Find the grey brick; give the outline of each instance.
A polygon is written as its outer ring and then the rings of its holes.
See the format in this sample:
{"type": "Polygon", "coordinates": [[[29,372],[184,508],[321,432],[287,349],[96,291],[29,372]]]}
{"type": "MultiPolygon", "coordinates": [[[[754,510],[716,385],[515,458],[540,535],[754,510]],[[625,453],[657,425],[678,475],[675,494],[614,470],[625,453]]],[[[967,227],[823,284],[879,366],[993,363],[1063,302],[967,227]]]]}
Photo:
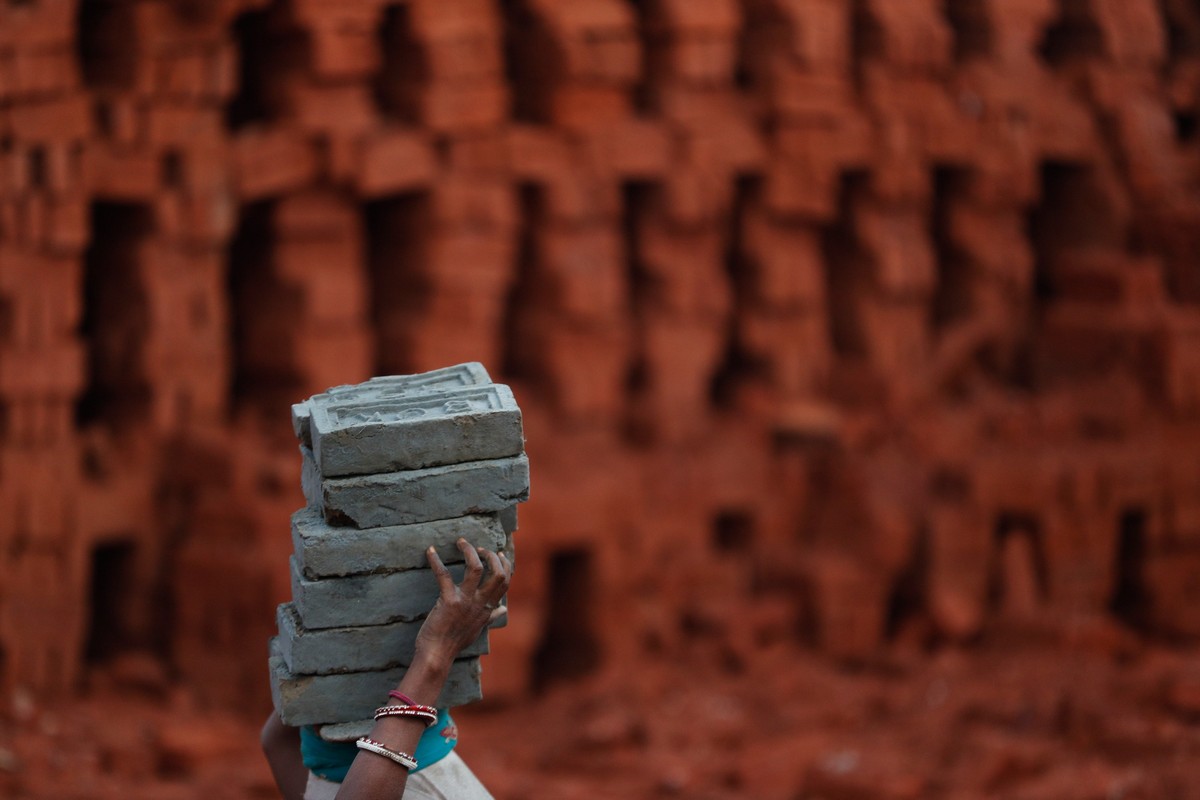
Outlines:
{"type": "MultiPolygon", "coordinates": [[[[506,614],[488,625],[488,629],[499,629],[506,628],[509,623],[509,619],[510,609],[509,614],[506,614]]],[[[507,594],[499,600],[499,605],[508,606],[508,597],[507,594]]]]}
{"type": "Polygon", "coordinates": [[[301,445],[299,449],[301,454],[301,489],[306,501],[306,506],[320,511],[320,505],[322,477],[317,467],[310,448],[301,445]]]}
{"type": "Polygon", "coordinates": [[[303,575],[308,579],[423,568],[429,567],[425,550],[432,544],[445,564],[461,562],[464,558],[455,543],[460,536],[475,546],[495,550],[510,546],[510,537],[505,534],[497,515],[476,515],[411,524],[362,529],[329,526],[317,510],[305,507],[292,515],[292,531],[294,551],[303,575]]]}
{"type": "Polygon", "coordinates": [[[427,392],[438,392],[450,389],[491,384],[491,379],[483,365],[477,362],[470,362],[419,374],[375,377],[361,384],[337,386],[292,406],[293,429],[298,439],[306,446],[312,447],[311,428],[312,403],[359,402],[372,399],[382,400],[409,396],[427,392]]]}
{"type": "Polygon", "coordinates": [[[427,469],[340,478],[323,478],[317,488],[308,480],[303,485],[308,505],[322,508],[327,520],[333,524],[367,528],[406,524],[500,511],[528,498],[529,488],[528,460],[523,454],[516,457],[434,467],[427,469]]]}
{"type": "MultiPolygon", "coordinates": [[[[345,627],[311,630],[305,628],[293,603],[279,605],[277,616],[279,630],[278,649],[290,673],[319,675],[380,670],[411,664],[417,635],[424,621],[401,622],[384,625],[345,627]]],[[[488,638],[486,628],[478,639],[458,654],[459,659],[488,653],[488,638]]]]}
{"type": "Polygon", "coordinates": [[[311,449],[312,445],[311,428],[311,408],[307,400],[292,405],[291,409],[293,430],[301,445],[311,449]]]}
{"type": "MultiPolygon", "coordinates": [[[[515,555],[514,536],[510,533],[501,552],[505,553],[515,573],[516,560],[515,555]]],[[[494,629],[499,629],[507,627],[509,623],[510,615],[506,614],[494,622],[489,624],[489,628],[494,629]]],[[[500,599],[500,605],[508,606],[508,597],[507,594],[500,599]]]]}
{"type": "Polygon", "coordinates": [[[355,741],[363,736],[367,736],[376,723],[372,718],[357,721],[337,723],[323,726],[318,730],[318,734],[323,740],[331,742],[346,742],[355,741]]]}
{"type": "Polygon", "coordinates": [[[516,532],[519,528],[518,521],[518,509],[515,504],[499,512],[500,522],[505,532],[509,534],[516,532]]]}
{"type": "Polygon", "coordinates": [[[395,398],[329,403],[310,401],[312,449],[319,469],[326,478],[408,470],[441,465],[500,458],[520,454],[524,446],[521,412],[509,387],[496,384],[395,398]]]}
{"type": "MultiPolygon", "coordinates": [[[[278,650],[278,643],[272,639],[269,663],[272,698],[276,710],[285,724],[293,726],[348,722],[371,718],[375,709],[387,702],[387,692],[396,687],[406,670],[403,666],[387,670],[327,675],[300,675],[290,672],[278,650]]],[[[455,707],[482,699],[481,668],[478,657],[454,661],[447,681],[436,703],[437,707],[455,707]]]]}
{"type": "MultiPolygon", "coordinates": [[[[340,627],[388,624],[394,622],[422,619],[433,606],[439,594],[436,579],[430,569],[423,569],[307,581],[301,573],[294,555],[291,559],[293,601],[305,627],[311,630],[340,627]]],[[[454,565],[449,568],[456,582],[461,582],[463,571],[462,565],[454,565]]]]}
{"type": "Polygon", "coordinates": [[[467,362],[462,364],[416,374],[373,377],[362,383],[335,386],[309,398],[309,402],[325,403],[336,402],[356,402],[370,398],[386,399],[404,397],[422,393],[439,392],[451,389],[485,385],[491,384],[491,378],[480,362],[467,362]]]}
{"type": "Polygon", "coordinates": [[[438,391],[463,387],[486,385],[492,382],[486,369],[481,362],[465,362],[460,364],[416,374],[372,377],[362,384],[334,387],[325,393],[344,397],[357,391],[368,389],[392,396],[400,396],[420,392],[438,391]]]}

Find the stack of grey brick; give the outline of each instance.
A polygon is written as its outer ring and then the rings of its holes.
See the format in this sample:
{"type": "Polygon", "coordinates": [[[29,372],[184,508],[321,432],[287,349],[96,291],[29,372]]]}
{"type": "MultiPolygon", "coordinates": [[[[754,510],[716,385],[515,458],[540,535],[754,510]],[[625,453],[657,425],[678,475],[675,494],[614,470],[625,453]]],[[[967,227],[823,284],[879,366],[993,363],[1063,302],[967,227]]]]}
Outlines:
{"type": "MultiPolygon", "coordinates": [[[[292,602],[278,607],[279,636],[272,639],[269,658],[274,705],[288,725],[346,723],[353,734],[382,702],[411,662],[417,631],[439,594],[425,551],[432,545],[460,580],[463,556],[456,546],[458,538],[514,557],[512,535],[516,529],[516,504],[528,498],[529,482],[520,411],[508,386],[492,383],[482,364],[469,363],[418,375],[379,377],[358,385],[336,387],[293,406],[293,422],[303,458],[302,483],[307,506],[293,514],[292,602]]],[[[482,697],[479,657],[488,651],[487,630],[455,663],[438,705],[450,708],[482,697]]]]}

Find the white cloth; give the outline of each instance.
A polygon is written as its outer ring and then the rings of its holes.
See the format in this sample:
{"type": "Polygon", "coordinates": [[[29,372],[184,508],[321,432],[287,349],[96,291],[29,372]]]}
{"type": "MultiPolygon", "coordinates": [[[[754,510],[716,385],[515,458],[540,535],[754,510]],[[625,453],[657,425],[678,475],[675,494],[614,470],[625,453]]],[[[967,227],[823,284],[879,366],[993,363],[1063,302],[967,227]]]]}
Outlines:
{"type": "MultiPolygon", "coordinates": [[[[494,800],[492,796],[460,757],[454,751],[428,767],[409,775],[402,800],[494,800]]],[[[304,800],[335,800],[340,784],[328,781],[310,773],[304,800]]]]}
{"type": "Polygon", "coordinates": [[[308,781],[304,796],[304,800],[335,800],[336,794],[340,787],[340,784],[323,779],[310,772],[308,777],[308,781]]]}

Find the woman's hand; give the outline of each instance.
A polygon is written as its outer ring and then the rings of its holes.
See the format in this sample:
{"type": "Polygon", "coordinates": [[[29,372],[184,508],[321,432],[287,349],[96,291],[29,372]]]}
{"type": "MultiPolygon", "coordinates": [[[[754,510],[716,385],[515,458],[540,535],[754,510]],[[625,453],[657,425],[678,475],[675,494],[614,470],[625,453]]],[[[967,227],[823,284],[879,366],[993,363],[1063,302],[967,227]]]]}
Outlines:
{"type": "Polygon", "coordinates": [[[440,587],[440,596],[420,630],[416,642],[417,654],[448,666],[460,652],[478,638],[487,624],[505,614],[508,610],[498,604],[509,588],[512,567],[506,556],[481,548],[475,549],[465,539],[459,538],[457,545],[464,555],[466,570],[462,583],[456,585],[451,574],[432,547],[427,551],[428,560],[440,587]],[[485,580],[482,556],[487,561],[488,573],[485,580]]]}
{"type": "MultiPolygon", "coordinates": [[[[453,661],[465,647],[477,639],[488,622],[507,612],[497,605],[508,589],[512,568],[506,557],[483,549],[477,550],[461,538],[456,542],[466,561],[466,570],[462,583],[457,584],[432,547],[426,552],[441,594],[418,633],[414,659],[397,687],[402,694],[421,705],[436,705],[453,661]],[[482,556],[487,562],[489,572],[486,578],[482,556]]],[[[354,760],[337,795],[338,800],[362,800],[366,798],[401,797],[409,774],[386,758],[371,756],[354,760]]],[[[425,726],[413,718],[385,717],[376,721],[369,734],[370,738],[400,752],[414,753],[425,726]]]]}

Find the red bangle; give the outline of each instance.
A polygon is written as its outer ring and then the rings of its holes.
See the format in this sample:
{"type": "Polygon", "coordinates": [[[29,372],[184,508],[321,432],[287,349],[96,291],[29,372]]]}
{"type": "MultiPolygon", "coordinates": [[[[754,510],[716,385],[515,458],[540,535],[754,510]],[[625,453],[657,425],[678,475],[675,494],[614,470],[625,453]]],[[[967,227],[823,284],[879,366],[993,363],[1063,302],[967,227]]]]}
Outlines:
{"type": "Polygon", "coordinates": [[[396,690],[392,690],[388,692],[389,697],[397,699],[410,706],[415,706],[420,705],[406,695],[396,690]]]}
{"type": "Polygon", "coordinates": [[[438,710],[430,706],[416,705],[405,706],[399,705],[388,705],[376,709],[373,719],[377,720],[387,717],[405,717],[421,719],[425,721],[426,727],[430,727],[436,723],[438,718],[438,710]]]}

